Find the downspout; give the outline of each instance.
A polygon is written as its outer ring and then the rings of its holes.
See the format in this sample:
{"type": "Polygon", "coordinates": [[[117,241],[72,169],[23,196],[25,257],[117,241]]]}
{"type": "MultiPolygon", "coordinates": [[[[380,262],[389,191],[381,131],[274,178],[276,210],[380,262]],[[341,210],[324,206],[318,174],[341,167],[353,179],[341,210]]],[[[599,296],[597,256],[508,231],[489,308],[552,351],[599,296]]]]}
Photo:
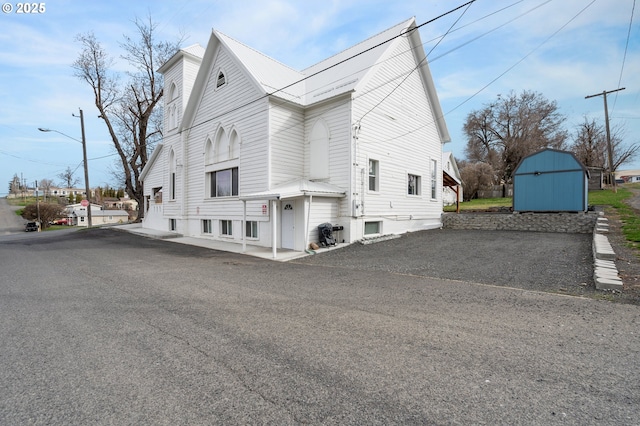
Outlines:
{"type": "Polygon", "coordinates": [[[309,249],[309,233],[310,219],[310,215],[312,204],[312,199],[313,197],[310,193],[309,198],[309,200],[308,207],[306,225],[305,240],[305,251],[309,249]]]}
{"type": "Polygon", "coordinates": [[[246,219],[247,213],[246,204],[246,200],[242,200],[243,204],[243,213],[242,230],[241,228],[242,236],[242,253],[246,253],[246,219]]]}
{"type": "Polygon", "coordinates": [[[277,204],[277,200],[272,200],[272,255],[273,259],[276,259],[277,255],[277,212],[276,208],[277,204]]]}

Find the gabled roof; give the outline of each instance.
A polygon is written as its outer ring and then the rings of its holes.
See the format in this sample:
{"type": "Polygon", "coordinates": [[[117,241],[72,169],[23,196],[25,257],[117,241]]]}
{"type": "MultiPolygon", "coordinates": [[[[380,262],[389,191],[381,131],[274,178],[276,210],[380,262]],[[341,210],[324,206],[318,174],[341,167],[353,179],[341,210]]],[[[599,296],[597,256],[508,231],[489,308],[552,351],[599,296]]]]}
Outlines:
{"type": "Polygon", "coordinates": [[[163,148],[163,144],[162,143],[158,143],[155,147],[151,155],[142,171],[139,176],[139,180],[141,183],[145,179],[147,174],[148,174],[163,148]]]}
{"type": "Polygon", "coordinates": [[[442,154],[443,180],[444,186],[454,186],[462,184],[461,176],[456,162],[452,152],[448,151],[442,154]],[[451,164],[451,170],[446,169],[446,164],[451,164]]]}
{"type": "Polygon", "coordinates": [[[301,71],[297,71],[218,31],[213,30],[205,51],[192,93],[185,109],[180,131],[190,126],[201,97],[218,50],[223,45],[240,67],[244,68],[260,94],[276,96],[302,106],[306,106],[362,88],[371,74],[375,73],[375,66],[389,58],[393,49],[400,40],[397,36],[402,35],[409,40],[416,61],[419,65],[418,70],[426,90],[426,95],[431,106],[441,140],[446,143],[450,139],[419,34],[416,28],[415,18],[411,18],[318,63],[301,71]]]}
{"type": "Polygon", "coordinates": [[[533,173],[563,172],[579,170],[588,175],[589,171],[575,155],[574,153],[567,151],[550,148],[545,148],[523,157],[517,166],[514,170],[514,175],[533,173]]]}
{"type": "Polygon", "coordinates": [[[346,196],[346,191],[334,185],[323,182],[318,182],[300,179],[283,184],[266,191],[250,194],[242,195],[238,198],[242,200],[275,200],[291,198],[309,195],[317,197],[327,197],[340,198],[346,196]]]}
{"type": "Polygon", "coordinates": [[[199,62],[202,58],[204,56],[205,50],[200,44],[197,43],[190,46],[180,49],[168,60],[158,70],[159,73],[163,73],[170,68],[179,60],[184,57],[194,59],[199,62]]]}

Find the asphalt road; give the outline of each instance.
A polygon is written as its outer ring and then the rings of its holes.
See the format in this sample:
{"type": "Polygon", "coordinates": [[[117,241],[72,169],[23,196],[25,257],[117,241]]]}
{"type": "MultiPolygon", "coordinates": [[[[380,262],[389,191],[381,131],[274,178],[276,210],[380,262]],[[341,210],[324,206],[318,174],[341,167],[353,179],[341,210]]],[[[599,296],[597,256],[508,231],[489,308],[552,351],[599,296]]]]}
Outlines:
{"type": "Polygon", "coordinates": [[[107,229],[0,236],[0,425],[48,424],[80,425],[125,424],[539,424],[606,425],[637,424],[640,418],[639,307],[590,299],[399,273],[383,269],[371,270],[276,262],[156,240],[107,229]]]}
{"type": "Polygon", "coordinates": [[[23,219],[19,216],[15,214],[15,210],[19,209],[19,207],[13,207],[9,205],[6,198],[2,197],[0,200],[0,235],[5,235],[13,233],[24,232],[24,226],[27,221],[23,219]]]}

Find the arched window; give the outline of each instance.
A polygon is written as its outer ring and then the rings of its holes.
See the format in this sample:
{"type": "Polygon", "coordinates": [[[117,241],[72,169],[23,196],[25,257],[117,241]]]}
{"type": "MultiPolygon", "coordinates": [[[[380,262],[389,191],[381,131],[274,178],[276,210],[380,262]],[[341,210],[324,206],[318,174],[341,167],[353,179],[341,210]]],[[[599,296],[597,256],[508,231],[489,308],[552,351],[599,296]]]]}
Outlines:
{"type": "Polygon", "coordinates": [[[229,158],[231,159],[238,158],[240,149],[239,142],[239,138],[237,132],[234,130],[232,130],[229,140],[229,158]]]}
{"type": "Polygon", "coordinates": [[[226,78],[224,73],[222,72],[224,71],[219,71],[217,78],[216,87],[217,88],[218,88],[226,84],[226,78]]]}
{"type": "Polygon", "coordinates": [[[177,87],[175,83],[173,82],[172,82],[169,89],[167,98],[169,102],[170,102],[177,98],[177,87]]]}
{"type": "Polygon", "coordinates": [[[225,161],[229,159],[229,139],[227,133],[221,127],[216,135],[215,144],[215,158],[216,162],[225,161]]]}
{"type": "Polygon", "coordinates": [[[205,165],[213,164],[215,161],[215,155],[213,143],[209,137],[207,137],[205,144],[205,165]]]}
{"type": "Polygon", "coordinates": [[[309,137],[309,154],[310,168],[309,179],[324,179],[329,178],[329,131],[327,126],[323,120],[319,120],[314,124],[309,137]]]}

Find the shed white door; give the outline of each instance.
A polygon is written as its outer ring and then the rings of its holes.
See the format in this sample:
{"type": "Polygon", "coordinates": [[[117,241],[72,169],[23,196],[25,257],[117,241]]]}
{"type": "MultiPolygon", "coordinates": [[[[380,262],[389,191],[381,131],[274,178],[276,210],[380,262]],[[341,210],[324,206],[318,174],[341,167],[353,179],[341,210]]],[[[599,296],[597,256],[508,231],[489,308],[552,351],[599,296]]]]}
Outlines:
{"type": "Polygon", "coordinates": [[[295,223],[294,202],[283,202],[282,206],[281,223],[281,242],[282,248],[290,249],[294,249],[294,233],[295,223]]]}

